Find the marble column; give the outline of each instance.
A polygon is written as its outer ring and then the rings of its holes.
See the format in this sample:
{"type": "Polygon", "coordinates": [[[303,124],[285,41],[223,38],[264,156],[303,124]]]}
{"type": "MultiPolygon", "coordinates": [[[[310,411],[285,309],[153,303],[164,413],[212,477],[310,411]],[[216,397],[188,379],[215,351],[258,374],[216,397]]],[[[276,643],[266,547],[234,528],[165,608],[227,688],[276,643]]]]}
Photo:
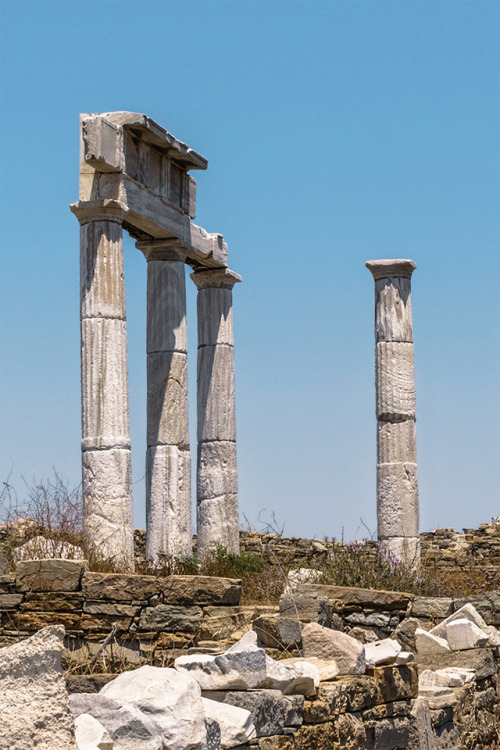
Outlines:
{"type": "Polygon", "coordinates": [[[365,262],[375,281],[376,394],[377,438],[377,508],[378,536],[382,551],[387,556],[392,555],[407,564],[417,565],[420,557],[418,489],[417,478],[415,389],[411,297],[411,276],[417,265],[411,260],[403,259],[392,260],[386,259],[365,262]]]}
{"type": "Polygon", "coordinates": [[[132,571],[134,566],[132,511],[132,492],[125,296],[122,231],[123,211],[118,204],[88,207],[83,203],[72,208],[80,223],[81,357],[82,405],[82,485],[86,542],[89,556],[112,561],[118,570],[132,571]]]}
{"type": "Polygon", "coordinates": [[[198,325],[198,373],[197,396],[198,418],[197,491],[197,538],[198,556],[202,558],[207,555],[215,542],[221,544],[231,553],[239,553],[239,523],[237,485],[233,325],[232,306],[232,289],[235,283],[241,281],[241,277],[226,268],[195,271],[191,276],[198,289],[197,309],[198,325]]]}
{"type": "Polygon", "coordinates": [[[175,240],[138,241],[137,246],[147,258],[147,421],[146,488],[146,555],[149,562],[158,565],[167,557],[178,557],[192,554],[191,493],[190,458],[188,422],[188,379],[185,273],[185,253],[181,245],[175,240]]]}

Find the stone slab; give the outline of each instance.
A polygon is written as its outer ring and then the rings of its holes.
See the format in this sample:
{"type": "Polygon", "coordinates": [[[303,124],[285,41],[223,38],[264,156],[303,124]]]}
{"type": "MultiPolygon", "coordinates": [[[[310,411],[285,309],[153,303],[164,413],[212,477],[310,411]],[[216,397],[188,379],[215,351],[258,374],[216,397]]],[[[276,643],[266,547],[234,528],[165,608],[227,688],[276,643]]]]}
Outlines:
{"type": "Polygon", "coordinates": [[[201,608],[197,606],[183,606],[160,604],[155,607],[147,607],[142,610],[138,626],[140,631],[186,632],[193,633],[199,629],[203,616],[203,612],[201,608]]]}
{"type": "Polygon", "coordinates": [[[163,580],[155,576],[112,573],[102,573],[86,571],[82,579],[82,593],[86,600],[108,600],[127,603],[135,601],[144,601],[162,592],[163,580]]]}
{"type": "MultiPolygon", "coordinates": [[[[186,605],[195,604],[199,606],[214,605],[238,605],[242,594],[242,580],[212,576],[200,576],[174,575],[169,577],[161,579],[161,583],[164,602],[170,604],[186,605]]],[[[210,611],[217,615],[218,608],[210,611]]]]}
{"type": "Polygon", "coordinates": [[[16,564],[16,589],[20,592],[30,592],[75,591],[79,589],[82,576],[89,566],[85,560],[72,560],[48,559],[44,560],[21,561],[16,564]]]}
{"type": "Polygon", "coordinates": [[[326,596],[331,601],[335,600],[340,601],[347,606],[353,606],[362,608],[369,607],[386,611],[399,610],[406,610],[408,603],[413,600],[414,596],[412,594],[394,591],[385,591],[381,590],[338,586],[322,584],[315,584],[305,583],[299,585],[297,589],[299,593],[309,594],[314,593],[326,596]]]}

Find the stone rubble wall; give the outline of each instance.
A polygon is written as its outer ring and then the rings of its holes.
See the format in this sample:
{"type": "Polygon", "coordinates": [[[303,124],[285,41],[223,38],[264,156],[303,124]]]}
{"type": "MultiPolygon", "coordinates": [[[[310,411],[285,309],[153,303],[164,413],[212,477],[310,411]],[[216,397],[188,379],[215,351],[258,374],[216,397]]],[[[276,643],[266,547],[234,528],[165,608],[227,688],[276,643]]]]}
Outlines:
{"type": "MultiPolygon", "coordinates": [[[[466,599],[418,597],[412,594],[301,583],[292,594],[283,594],[279,606],[240,606],[241,581],[203,576],[150,576],[89,572],[85,560],[41,560],[18,562],[15,573],[0,576],[0,646],[10,646],[48,625],[63,625],[66,632],[62,656],[69,692],[96,692],[117,675],[108,673],[80,674],[115,627],[115,635],[101,654],[100,669],[126,670],[144,664],[170,667],[178,656],[193,654],[218,654],[252,628],[269,655],[278,660],[298,655],[303,624],[317,622],[368,643],[391,636],[397,639],[406,651],[415,651],[415,628],[429,629],[470,601],[489,626],[500,627],[500,592],[466,599]]],[[[297,697],[292,708],[278,707],[274,724],[258,718],[269,714],[269,705],[277,701],[276,690],[251,690],[232,696],[229,690],[207,698],[249,707],[256,725],[265,727],[244,747],[248,750],[334,750],[346,748],[427,750],[417,728],[423,720],[418,697],[418,672],[448,666],[474,669],[475,683],[452,689],[457,701],[430,704],[434,750],[459,747],[493,748],[500,735],[500,706],[499,649],[487,647],[464,650],[438,657],[419,655],[413,663],[368,667],[365,674],[341,675],[321,682],[315,696],[297,697]]]]}

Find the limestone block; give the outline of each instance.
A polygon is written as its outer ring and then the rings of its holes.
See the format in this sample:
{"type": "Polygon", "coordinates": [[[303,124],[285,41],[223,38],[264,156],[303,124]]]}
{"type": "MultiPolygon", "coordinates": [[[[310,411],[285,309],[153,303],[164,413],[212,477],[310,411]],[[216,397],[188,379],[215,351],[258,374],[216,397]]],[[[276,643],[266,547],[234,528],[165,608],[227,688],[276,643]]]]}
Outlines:
{"type": "Polygon", "coordinates": [[[13,750],[24,750],[35,747],[41,750],[76,750],[73,719],[69,707],[61,664],[61,654],[63,646],[64,628],[60,626],[49,626],[29,638],[0,650],[0,708],[2,720],[2,737],[3,747],[13,750]]]}
{"type": "Polygon", "coordinates": [[[375,335],[376,341],[395,342],[412,342],[411,279],[402,277],[387,277],[375,281],[375,335]]]}
{"type": "Polygon", "coordinates": [[[206,738],[203,703],[200,689],[196,681],[174,669],[144,666],[138,669],[121,674],[102,688],[100,694],[117,702],[124,706],[132,705],[151,717],[161,727],[165,744],[171,750],[195,750],[206,738]]]}
{"type": "Polygon", "coordinates": [[[487,646],[489,639],[488,634],[480,629],[475,623],[465,618],[460,618],[449,623],[446,627],[446,639],[452,651],[456,651],[487,646]]]}
{"type": "Polygon", "coordinates": [[[80,583],[84,572],[89,564],[84,560],[45,559],[46,560],[33,560],[21,561],[16,564],[16,591],[24,592],[74,591],[80,588],[80,583]]]}
{"type": "Polygon", "coordinates": [[[410,463],[416,463],[417,459],[416,448],[416,428],[414,419],[408,419],[401,422],[397,422],[377,421],[377,464],[410,463]]]}
{"type": "Polygon", "coordinates": [[[379,749],[394,748],[409,748],[409,743],[412,723],[410,719],[406,717],[391,717],[373,721],[365,722],[364,726],[369,744],[360,747],[371,747],[379,749]]]}
{"type": "Polygon", "coordinates": [[[422,698],[417,698],[413,703],[411,714],[415,721],[415,742],[418,750],[435,750],[434,735],[431,719],[431,715],[428,702],[422,698]]]}
{"type": "Polygon", "coordinates": [[[387,558],[391,557],[401,561],[412,568],[414,568],[418,565],[420,558],[420,537],[389,537],[391,538],[381,539],[379,543],[380,553],[387,558]]]}
{"type": "Polygon", "coordinates": [[[281,649],[291,647],[300,648],[302,643],[302,626],[301,622],[295,619],[279,617],[279,614],[264,614],[252,621],[252,628],[257,634],[259,643],[264,646],[281,649]]]}
{"type": "Polygon", "coordinates": [[[219,497],[200,501],[197,505],[197,539],[198,555],[201,559],[212,549],[215,542],[226,548],[228,552],[237,554],[239,550],[239,531],[238,496],[229,494],[219,497]]]}
{"type": "Polygon", "coordinates": [[[83,157],[85,162],[89,164],[95,169],[103,172],[116,171],[120,171],[122,166],[120,134],[118,128],[106,118],[96,115],[97,116],[86,117],[82,122],[83,157]]]}
{"type": "Polygon", "coordinates": [[[147,355],[147,443],[149,447],[159,444],[189,446],[188,413],[188,366],[186,354],[175,352],[160,352],[147,355]]]}
{"type": "Polygon", "coordinates": [[[495,660],[491,648],[477,648],[468,650],[443,652],[438,654],[434,653],[429,653],[423,654],[417,652],[417,661],[420,668],[427,667],[432,669],[450,667],[459,667],[474,671],[477,680],[481,680],[496,674],[495,660]]]}
{"type": "Polygon", "coordinates": [[[418,537],[419,512],[418,497],[417,464],[383,464],[377,466],[377,514],[379,539],[391,537],[418,537]]]}
{"type": "Polygon", "coordinates": [[[221,703],[204,698],[202,698],[205,715],[208,720],[217,722],[220,726],[221,736],[220,740],[221,748],[229,748],[249,742],[256,737],[256,731],[250,711],[230,704],[221,703]]]}
{"type": "Polygon", "coordinates": [[[129,405],[127,359],[126,323],[123,319],[83,319],[81,326],[82,427],[82,450],[130,447],[129,405]]]}
{"type": "Polygon", "coordinates": [[[332,624],[332,608],[328,598],[320,595],[294,593],[296,594],[283,594],[280,598],[279,607],[281,616],[290,619],[298,619],[303,622],[316,622],[325,627],[331,628],[332,624]]]}
{"type": "Polygon", "coordinates": [[[217,641],[230,637],[241,629],[248,627],[254,616],[253,610],[248,608],[238,607],[217,606],[215,607],[206,607],[204,611],[204,616],[199,635],[202,640],[213,640],[217,641]]]}
{"type": "Polygon", "coordinates": [[[234,348],[226,345],[200,347],[198,351],[198,378],[197,393],[198,415],[198,441],[205,442],[221,440],[234,441],[236,432],[235,417],[234,364],[234,348]]]}
{"type": "Polygon", "coordinates": [[[434,635],[418,627],[415,632],[416,644],[416,648],[418,655],[435,655],[448,654],[451,650],[445,639],[434,635]]]}
{"type": "Polygon", "coordinates": [[[314,593],[323,595],[329,598],[331,602],[334,600],[341,602],[345,607],[358,608],[368,608],[386,611],[401,610],[405,610],[412,599],[414,595],[402,592],[340,586],[325,584],[317,584],[305,583],[298,586],[298,593],[314,593]]]}
{"type": "Polygon", "coordinates": [[[192,555],[191,499],[191,487],[190,454],[188,450],[182,450],[176,445],[161,445],[148,448],[146,456],[146,524],[147,528],[146,547],[146,558],[155,564],[159,564],[165,556],[192,555]]]}
{"type": "Polygon", "coordinates": [[[228,441],[219,442],[207,442],[198,444],[197,483],[197,497],[199,501],[209,499],[228,494],[237,495],[237,481],[236,443],[228,441]]]}
{"type": "Polygon", "coordinates": [[[303,653],[305,657],[315,656],[322,659],[332,659],[336,661],[340,674],[364,674],[366,666],[365,659],[365,647],[355,639],[344,633],[325,628],[316,623],[308,623],[303,629],[302,635],[303,645],[303,653]]]}
{"type": "Polygon", "coordinates": [[[270,657],[266,655],[266,680],[258,686],[263,687],[280,690],[286,695],[294,695],[299,694],[307,697],[314,696],[320,683],[319,671],[316,666],[307,660],[301,661],[295,661],[286,665],[279,661],[275,661],[270,657]]]}
{"type": "Polygon", "coordinates": [[[319,687],[316,701],[309,705],[305,704],[304,718],[305,722],[325,721],[332,718],[340,713],[351,712],[357,712],[375,706],[379,697],[375,677],[367,675],[356,675],[354,676],[342,676],[331,682],[322,682],[319,687]]]}
{"type": "Polygon", "coordinates": [[[85,572],[82,581],[82,593],[86,600],[113,600],[119,602],[128,602],[146,600],[162,591],[162,580],[155,576],[137,575],[130,575],[123,573],[109,573],[85,572]]]}
{"type": "Polygon", "coordinates": [[[177,632],[191,633],[196,632],[202,621],[203,613],[200,607],[196,606],[185,607],[174,605],[168,605],[160,604],[155,607],[149,607],[143,608],[139,622],[139,630],[146,631],[177,632]]]}
{"type": "Polygon", "coordinates": [[[185,286],[185,269],[183,260],[149,260],[147,270],[148,279],[147,284],[147,354],[159,352],[172,351],[187,353],[186,293],[185,286]]]}
{"type": "Polygon", "coordinates": [[[381,342],[376,344],[376,411],[377,419],[385,421],[403,421],[407,419],[415,419],[414,344],[399,342],[381,342]]]}
{"type": "Polygon", "coordinates": [[[89,714],[82,714],[75,719],[75,732],[76,742],[79,750],[114,750],[114,744],[108,732],[100,722],[89,714]]]}
{"type": "Polygon", "coordinates": [[[224,288],[207,288],[199,291],[197,299],[198,309],[198,347],[220,344],[233,345],[233,335],[232,291],[224,288]]]}
{"type": "Polygon", "coordinates": [[[116,318],[124,321],[126,315],[123,256],[122,225],[115,221],[100,220],[87,222],[80,227],[80,276],[81,316],[82,320],[90,318],[116,318]]]}
{"type": "Polygon", "coordinates": [[[453,622],[464,618],[472,622],[480,629],[486,632],[487,624],[471,603],[467,603],[460,608],[436,626],[430,631],[431,634],[442,638],[446,638],[448,625],[453,622]]]}
{"type": "Polygon", "coordinates": [[[389,638],[365,644],[365,655],[367,667],[381,666],[381,665],[394,663],[402,648],[398,642],[389,638]]]}
{"type": "MultiPolygon", "coordinates": [[[[427,618],[433,620],[437,620],[447,618],[452,610],[453,602],[453,598],[439,597],[430,597],[416,596],[411,605],[411,615],[414,617],[427,618]]],[[[443,636],[444,632],[436,633],[437,634],[443,636]]]]}
{"type": "Polygon", "coordinates": [[[300,695],[295,695],[291,696],[283,696],[286,704],[285,723],[285,727],[299,727],[302,725],[303,721],[302,713],[304,705],[304,696],[300,695]]]}
{"type": "Polygon", "coordinates": [[[429,708],[433,710],[440,709],[456,705],[458,702],[458,698],[452,689],[443,687],[426,687],[419,690],[419,698],[423,698],[428,702],[429,708]]]}
{"type": "Polygon", "coordinates": [[[82,465],[85,524],[87,543],[95,557],[114,561],[118,569],[129,570],[133,568],[132,494],[131,479],[131,459],[130,450],[118,450],[86,451],[82,454],[82,465]]]}
{"type": "MultiPolygon", "coordinates": [[[[163,598],[165,603],[183,605],[197,604],[198,606],[211,605],[238,605],[242,594],[242,581],[238,579],[210,576],[194,575],[173,575],[162,579],[163,598]]],[[[212,608],[210,612],[217,612],[220,608],[212,608]]]]}
{"type": "Polygon", "coordinates": [[[366,614],[363,612],[355,612],[344,618],[349,623],[362,624],[360,625],[379,627],[383,628],[388,627],[391,619],[390,614],[378,613],[372,613],[366,614]]]}
{"type": "MultiPolygon", "coordinates": [[[[255,728],[256,736],[261,737],[282,734],[285,726],[285,722],[289,709],[288,699],[278,690],[253,690],[251,691],[208,691],[203,693],[203,697],[208,699],[212,702],[216,701],[245,709],[250,712],[252,722],[255,728]]],[[[216,709],[211,705],[211,711],[216,709]]]]}

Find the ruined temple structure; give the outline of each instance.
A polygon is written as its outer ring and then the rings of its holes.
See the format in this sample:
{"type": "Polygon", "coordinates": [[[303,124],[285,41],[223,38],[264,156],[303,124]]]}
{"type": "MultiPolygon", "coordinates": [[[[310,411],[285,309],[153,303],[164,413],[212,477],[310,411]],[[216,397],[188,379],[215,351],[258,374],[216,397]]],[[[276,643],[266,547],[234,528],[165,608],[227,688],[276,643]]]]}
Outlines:
{"type": "Polygon", "coordinates": [[[156,564],[165,556],[191,554],[191,493],[187,390],[187,345],[185,265],[193,267],[191,276],[198,290],[198,397],[197,514],[198,555],[203,556],[214,541],[223,544],[231,553],[239,550],[235,425],[232,288],[242,278],[227,267],[227,246],[221,234],[208,232],[195,224],[196,184],[189,171],[208,167],[206,160],[145,115],[129,112],[81,115],[80,200],[70,206],[80,223],[81,285],[82,461],[84,508],[87,538],[94,554],[113,561],[120,570],[133,570],[132,490],[123,245],[124,228],[136,241],[147,262],[147,433],[146,484],[147,559],[156,564]]]}
{"type": "Polygon", "coordinates": [[[418,564],[420,557],[416,440],[416,421],[413,336],[412,331],[411,276],[417,265],[412,260],[404,259],[368,260],[366,265],[375,279],[376,401],[377,431],[377,508],[378,538],[385,553],[412,565],[418,564]]]}

